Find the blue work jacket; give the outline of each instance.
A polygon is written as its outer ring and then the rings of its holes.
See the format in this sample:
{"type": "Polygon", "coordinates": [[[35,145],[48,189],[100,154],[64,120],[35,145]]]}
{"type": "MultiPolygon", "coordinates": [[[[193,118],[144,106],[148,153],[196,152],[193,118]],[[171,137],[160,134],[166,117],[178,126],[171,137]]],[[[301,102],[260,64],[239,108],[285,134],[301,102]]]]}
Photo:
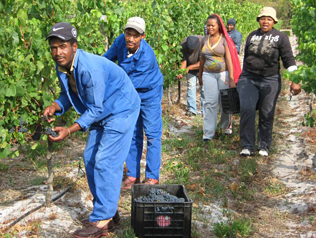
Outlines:
{"type": "Polygon", "coordinates": [[[118,65],[127,73],[131,80],[134,86],[138,91],[143,90],[145,91],[154,88],[163,84],[163,76],[158,65],[156,57],[153,50],[147,42],[143,39],[141,40],[139,48],[137,52],[131,57],[127,58],[128,51],[126,47],[125,35],[122,34],[116,38],[114,42],[109,49],[103,56],[114,62],[118,60],[118,65]]]}
{"type": "Polygon", "coordinates": [[[238,54],[240,53],[240,49],[242,38],[242,34],[238,31],[235,29],[229,32],[228,33],[231,38],[235,44],[238,54]]]}
{"type": "Polygon", "coordinates": [[[122,117],[128,115],[140,106],[140,99],[129,78],[123,70],[114,63],[108,60],[103,57],[88,53],[78,48],[77,50],[73,66],[74,68],[73,72],[78,94],[78,96],[74,94],[72,90],[69,87],[67,74],[58,71],[58,67],[56,64],[56,71],[59,79],[61,90],[59,98],[55,101],[60,107],[62,111],[56,112],[56,115],[61,115],[73,106],[76,111],[81,114],[80,118],[76,121],[80,126],[83,131],[87,130],[91,125],[91,124],[102,120],[106,121],[116,117],[122,117]]]}

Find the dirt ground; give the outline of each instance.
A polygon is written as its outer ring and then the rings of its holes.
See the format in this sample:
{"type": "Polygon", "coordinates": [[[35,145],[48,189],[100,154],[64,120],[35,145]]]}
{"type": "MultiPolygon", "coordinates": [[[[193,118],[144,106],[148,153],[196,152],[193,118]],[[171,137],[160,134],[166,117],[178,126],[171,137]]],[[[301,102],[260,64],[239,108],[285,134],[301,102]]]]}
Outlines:
{"type": "MultiPolygon", "coordinates": [[[[300,123],[304,114],[309,107],[314,105],[310,95],[303,94],[289,101],[289,94],[285,91],[280,96],[278,104],[274,129],[274,143],[279,144],[277,153],[259,161],[261,174],[253,185],[261,187],[269,181],[282,184],[283,191],[280,195],[261,193],[256,194],[252,202],[239,203],[238,208],[232,208],[238,212],[239,216],[251,218],[256,229],[252,237],[304,237],[309,238],[316,237],[316,211],[315,186],[316,180],[314,163],[313,157],[316,151],[315,145],[316,133],[315,128],[302,127],[300,123]],[[278,167],[281,157],[289,154],[292,160],[281,164],[281,171],[285,172],[284,166],[293,166],[293,170],[289,170],[289,174],[279,174],[278,167]],[[290,176],[290,181],[283,179],[290,176]]],[[[17,202],[33,198],[34,194],[38,194],[41,187],[45,187],[45,181],[47,174],[44,166],[40,167],[39,163],[44,163],[45,157],[42,161],[31,157],[37,156],[30,154],[26,156],[22,154],[19,158],[1,160],[0,183],[0,207],[16,206],[17,202]]],[[[76,177],[79,164],[77,159],[81,157],[85,143],[82,138],[73,137],[67,141],[64,148],[54,154],[54,159],[60,166],[54,167],[55,179],[54,186],[56,190],[69,186],[76,177]]],[[[72,197],[78,196],[79,189],[87,193],[79,195],[89,204],[92,198],[89,192],[85,179],[80,177],[72,190],[73,194],[66,194],[64,198],[56,202],[60,205],[67,200],[71,201],[72,197]]],[[[45,227],[41,226],[41,231],[33,236],[22,234],[19,230],[34,229],[35,224],[26,219],[14,227],[16,237],[56,237],[48,230],[44,233],[45,227]],[[24,227],[27,223],[29,228],[24,227]]],[[[182,83],[182,96],[180,105],[175,109],[170,110],[173,114],[174,120],[182,120],[183,127],[188,126],[193,119],[185,116],[186,90],[184,83],[182,83]]],[[[122,191],[119,207],[123,222],[130,224],[130,191],[122,191]]],[[[212,237],[207,220],[203,226],[199,226],[192,220],[193,226],[198,229],[200,234],[208,234],[212,237]]],[[[17,218],[6,219],[0,210],[0,224],[3,229],[17,218]]],[[[72,237],[68,234],[77,228],[79,224],[73,224],[67,228],[62,237],[72,237]]],[[[51,212],[47,219],[62,222],[62,219],[58,220],[59,212],[51,212]]],[[[84,210],[77,212],[83,217],[89,213],[91,206],[87,205],[84,210]]],[[[31,207],[24,205],[20,215],[28,211],[31,207]]],[[[162,174],[161,183],[165,181],[169,174],[162,174]]],[[[168,105],[165,97],[163,108],[167,109],[168,105]]],[[[74,209],[77,204],[68,205],[68,209],[74,209]]],[[[176,100],[176,92],[172,100],[176,100]]],[[[82,217],[77,216],[77,220],[82,217]]],[[[112,237],[121,237],[117,235],[112,237]]]]}

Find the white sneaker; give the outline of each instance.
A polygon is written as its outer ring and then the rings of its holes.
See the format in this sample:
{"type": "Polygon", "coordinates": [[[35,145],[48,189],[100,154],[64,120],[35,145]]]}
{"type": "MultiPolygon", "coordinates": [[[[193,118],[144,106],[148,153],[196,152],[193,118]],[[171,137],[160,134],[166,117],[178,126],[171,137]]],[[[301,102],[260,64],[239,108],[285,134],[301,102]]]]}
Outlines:
{"type": "Polygon", "coordinates": [[[231,135],[232,133],[232,128],[227,128],[229,129],[226,129],[224,133],[227,135],[231,135]]]}
{"type": "Polygon", "coordinates": [[[259,155],[267,157],[268,156],[268,152],[264,149],[260,149],[259,151],[259,155]]]}
{"type": "Polygon", "coordinates": [[[254,152],[253,152],[248,149],[245,148],[243,149],[242,150],[240,153],[241,156],[250,156],[254,154],[254,152]]]}
{"type": "Polygon", "coordinates": [[[231,135],[233,131],[232,128],[232,124],[230,124],[227,129],[226,128],[224,133],[227,135],[231,135]]]}

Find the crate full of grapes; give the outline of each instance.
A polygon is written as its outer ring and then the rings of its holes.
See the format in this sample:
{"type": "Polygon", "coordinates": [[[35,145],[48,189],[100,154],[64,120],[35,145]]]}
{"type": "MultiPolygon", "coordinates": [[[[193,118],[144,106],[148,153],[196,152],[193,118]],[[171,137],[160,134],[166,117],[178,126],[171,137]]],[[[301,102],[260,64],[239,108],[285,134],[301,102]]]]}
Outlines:
{"type": "Polygon", "coordinates": [[[137,184],[132,186],[132,202],[131,221],[136,237],[141,238],[150,238],[154,237],[159,238],[169,237],[180,238],[190,238],[191,236],[192,201],[188,198],[184,185],[151,185],[137,184]]]}

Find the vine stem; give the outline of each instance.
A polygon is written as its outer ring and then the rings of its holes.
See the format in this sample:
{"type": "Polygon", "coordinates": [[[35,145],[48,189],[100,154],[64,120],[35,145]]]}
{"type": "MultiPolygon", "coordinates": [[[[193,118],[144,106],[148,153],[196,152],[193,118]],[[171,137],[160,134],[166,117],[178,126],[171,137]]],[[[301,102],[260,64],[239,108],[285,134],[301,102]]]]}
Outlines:
{"type": "Polygon", "coordinates": [[[23,29],[22,31],[22,26],[21,25],[19,26],[20,30],[24,45],[27,49],[28,45],[24,36],[23,29]]]}

